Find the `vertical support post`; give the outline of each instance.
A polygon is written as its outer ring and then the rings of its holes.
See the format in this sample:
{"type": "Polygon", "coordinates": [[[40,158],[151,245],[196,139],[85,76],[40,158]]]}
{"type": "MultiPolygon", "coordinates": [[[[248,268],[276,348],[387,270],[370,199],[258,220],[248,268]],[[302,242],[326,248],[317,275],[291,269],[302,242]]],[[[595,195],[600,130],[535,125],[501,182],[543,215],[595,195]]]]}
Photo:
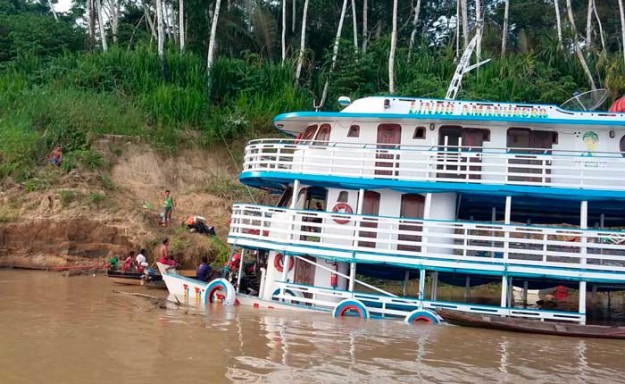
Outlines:
{"type": "Polygon", "coordinates": [[[432,301],[436,301],[437,300],[437,296],[438,276],[438,271],[434,271],[432,274],[431,296],[431,298],[432,301]]]}
{"type": "Polygon", "coordinates": [[[405,273],[403,285],[403,296],[407,296],[407,288],[409,281],[410,271],[406,270],[405,273]]]}
{"type": "MultiPolygon", "coordinates": [[[[295,222],[295,214],[291,211],[296,208],[299,195],[300,183],[299,179],[295,179],[293,185],[293,189],[291,201],[289,208],[291,210],[290,215],[291,215],[290,220],[291,222],[289,234],[289,237],[291,244],[293,241],[295,222]]],[[[288,268],[291,256],[285,253],[283,256],[283,264],[282,281],[287,283],[288,273],[288,268]]],[[[280,291],[281,296],[285,294],[285,289],[283,286],[280,291]]]]}
{"type": "MultiPolygon", "coordinates": [[[[494,239],[495,234],[494,230],[491,230],[490,233],[491,239],[492,237],[491,244],[491,249],[492,249],[490,257],[493,258],[495,257],[495,253],[494,249],[496,249],[496,243],[494,239]]],[[[493,206],[491,209],[491,223],[495,224],[496,220],[496,207],[493,206]]]]}
{"type": "Polygon", "coordinates": [[[586,324],[586,301],[587,291],[586,293],[587,282],[585,281],[580,281],[579,286],[579,313],[583,315],[582,321],[581,324],[584,325],[586,324]]]}
{"type": "Polygon", "coordinates": [[[422,227],[421,251],[423,254],[427,254],[429,241],[428,237],[429,229],[429,224],[428,220],[432,219],[431,218],[432,202],[432,193],[427,193],[425,197],[424,206],[423,219],[425,220],[422,227]]]}
{"type": "Polygon", "coordinates": [[[470,297],[470,279],[471,279],[469,275],[467,275],[465,279],[465,290],[464,297],[466,303],[470,297]]]}
{"type": "Polygon", "coordinates": [[[527,304],[528,288],[528,281],[526,280],[524,281],[523,290],[523,304],[524,308],[527,308],[527,304]]]}
{"type": "Polygon", "coordinates": [[[508,226],[511,222],[511,214],[512,200],[512,196],[508,195],[505,202],[504,223],[506,225],[504,233],[503,260],[507,261],[509,257],[509,249],[510,229],[508,226]]]}
{"type": "MultiPolygon", "coordinates": [[[[350,266],[350,276],[348,290],[353,293],[355,285],[356,267],[356,263],[351,261],[350,266]]],[[[358,194],[358,199],[357,203],[356,214],[361,215],[363,210],[365,190],[363,189],[359,189],[358,194]]],[[[358,243],[357,237],[358,229],[358,222],[356,221],[354,229],[354,235],[353,248],[357,247],[358,243]]]]}
{"type": "Polygon", "coordinates": [[[507,293],[508,287],[508,279],[506,275],[502,275],[501,294],[501,307],[503,308],[507,308],[507,303],[508,291],[507,293]]]}
{"type": "Polygon", "coordinates": [[[591,297],[591,306],[592,304],[593,308],[596,303],[597,285],[595,284],[593,284],[591,290],[592,288],[591,297]]]}
{"type": "Polygon", "coordinates": [[[419,294],[418,292],[419,306],[421,308],[423,308],[423,301],[425,298],[425,288],[426,272],[425,268],[421,268],[419,272],[420,272],[419,279],[419,294]]]}
{"type": "Polygon", "coordinates": [[[508,305],[511,307],[513,302],[512,298],[513,292],[513,277],[510,277],[508,280],[507,300],[508,305]]]}
{"type": "MultiPolygon", "coordinates": [[[[588,229],[588,201],[582,201],[580,205],[580,229],[588,229]]],[[[587,236],[584,232],[580,238],[580,264],[586,264],[587,252],[587,243],[588,241],[587,236]]]]}
{"type": "Polygon", "coordinates": [[[242,248],[241,251],[240,259],[239,264],[239,269],[238,273],[237,282],[236,293],[240,293],[240,286],[244,265],[244,261],[246,252],[246,248],[242,248]]]}

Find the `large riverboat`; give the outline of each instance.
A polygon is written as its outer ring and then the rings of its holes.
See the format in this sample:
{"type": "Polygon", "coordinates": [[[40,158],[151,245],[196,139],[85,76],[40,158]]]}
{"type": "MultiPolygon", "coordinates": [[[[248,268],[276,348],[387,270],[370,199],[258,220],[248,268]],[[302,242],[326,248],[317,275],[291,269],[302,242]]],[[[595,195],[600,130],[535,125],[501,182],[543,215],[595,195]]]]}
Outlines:
{"type": "MultiPolygon", "coordinates": [[[[335,317],[347,315],[439,323],[438,309],[583,324],[587,323],[587,303],[601,300],[603,290],[625,289],[625,129],[625,113],[572,110],[552,105],[444,100],[388,96],[355,99],[340,98],[344,108],[339,112],[294,112],[276,116],[273,125],[287,137],[253,140],[246,145],[240,181],[248,186],[282,194],[278,205],[233,204],[228,241],[245,260],[256,259],[259,287],[237,291],[237,301],[257,307],[330,311],[335,317]],[[537,303],[527,301],[527,290],[549,287],[569,293],[566,302],[544,297],[537,303]],[[489,283],[498,298],[486,304],[470,297],[473,286],[489,283]],[[464,299],[440,294],[441,282],[465,287],[464,299]],[[387,289],[395,279],[403,282],[404,291],[387,289]],[[404,289],[412,283],[418,288],[412,296],[404,289]]],[[[219,290],[233,289],[223,280],[195,286],[181,280],[177,293],[211,302],[219,290]]],[[[239,288],[246,277],[243,271],[238,275],[239,288]]]]}

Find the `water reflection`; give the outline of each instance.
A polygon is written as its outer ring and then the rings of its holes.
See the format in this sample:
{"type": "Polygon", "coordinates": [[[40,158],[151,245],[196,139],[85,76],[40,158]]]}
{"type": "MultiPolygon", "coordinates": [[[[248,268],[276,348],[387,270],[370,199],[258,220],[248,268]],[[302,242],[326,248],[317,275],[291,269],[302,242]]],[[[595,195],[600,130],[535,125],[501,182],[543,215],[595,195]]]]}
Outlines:
{"type": "MultiPolygon", "coordinates": [[[[324,313],[272,311],[214,306],[204,309],[179,307],[171,303],[163,308],[145,299],[116,293],[116,290],[146,292],[137,288],[119,288],[101,277],[81,277],[67,278],[54,274],[13,271],[0,271],[0,383],[82,383],[117,382],[148,383],[367,383],[473,383],[478,382],[531,383],[577,382],[590,383],[625,383],[622,360],[625,349],[623,341],[568,338],[520,334],[447,326],[410,326],[400,322],[347,319],[336,320],[324,313]]],[[[148,294],[165,294],[148,290],[148,294]]]]}

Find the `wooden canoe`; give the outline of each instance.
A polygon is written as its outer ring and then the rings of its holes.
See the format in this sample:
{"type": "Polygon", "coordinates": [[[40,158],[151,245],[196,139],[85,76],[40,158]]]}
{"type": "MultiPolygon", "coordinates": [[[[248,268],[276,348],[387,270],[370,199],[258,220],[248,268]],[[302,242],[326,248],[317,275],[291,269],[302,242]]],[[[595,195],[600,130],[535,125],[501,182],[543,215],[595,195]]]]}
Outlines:
{"type": "Polygon", "coordinates": [[[117,270],[112,270],[108,269],[107,272],[107,277],[114,282],[118,284],[131,285],[140,285],[152,288],[166,288],[164,283],[160,274],[150,275],[147,279],[143,273],[135,272],[125,272],[117,270]]]}
{"type": "Polygon", "coordinates": [[[497,315],[490,315],[457,311],[445,309],[437,309],[437,313],[448,323],[456,325],[518,332],[579,337],[604,338],[619,339],[625,339],[625,327],[621,326],[583,325],[574,323],[547,321],[542,321],[534,319],[528,319],[512,317],[504,317],[497,315]]]}

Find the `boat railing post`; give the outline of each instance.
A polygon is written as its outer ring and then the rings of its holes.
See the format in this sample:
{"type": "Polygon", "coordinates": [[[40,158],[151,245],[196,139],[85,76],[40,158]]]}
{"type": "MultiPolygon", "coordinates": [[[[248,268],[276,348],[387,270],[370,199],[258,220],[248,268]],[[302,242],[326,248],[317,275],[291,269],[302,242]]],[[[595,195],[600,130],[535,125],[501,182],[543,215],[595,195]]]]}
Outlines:
{"type": "Polygon", "coordinates": [[[580,324],[585,325],[586,323],[586,301],[587,291],[586,293],[587,282],[585,281],[580,281],[579,286],[579,312],[582,316],[580,320],[580,324]]]}
{"type": "Polygon", "coordinates": [[[419,279],[419,290],[418,295],[419,305],[419,309],[423,309],[423,302],[425,298],[425,288],[426,272],[425,268],[422,267],[419,272],[420,272],[419,279]]]}
{"type": "Polygon", "coordinates": [[[509,256],[509,251],[510,231],[511,229],[510,225],[511,221],[511,216],[512,196],[507,195],[506,198],[505,208],[504,223],[505,224],[504,229],[504,240],[503,259],[504,263],[507,263],[509,256]]]}
{"type": "Polygon", "coordinates": [[[500,305],[503,309],[507,309],[508,285],[508,279],[506,275],[502,275],[501,292],[501,305],[500,305]]]}
{"type": "Polygon", "coordinates": [[[244,261],[246,253],[246,249],[242,247],[239,264],[239,268],[237,280],[236,293],[240,293],[240,284],[241,282],[244,265],[244,261]]]}
{"type": "Polygon", "coordinates": [[[585,265],[587,262],[587,250],[588,236],[585,230],[589,227],[587,222],[588,218],[588,201],[582,201],[580,207],[580,227],[583,231],[579,239],[580,241],[580,264],[585,265]]]}

